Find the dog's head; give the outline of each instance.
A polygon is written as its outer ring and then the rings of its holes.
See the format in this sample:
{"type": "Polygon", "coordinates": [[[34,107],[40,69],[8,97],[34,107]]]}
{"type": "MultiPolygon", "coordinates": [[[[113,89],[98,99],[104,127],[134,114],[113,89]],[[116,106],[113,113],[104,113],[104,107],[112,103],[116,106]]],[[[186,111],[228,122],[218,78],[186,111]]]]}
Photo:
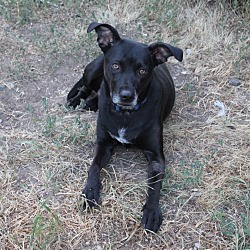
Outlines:
{"type": "Polygon", "coordinates": [[[110,25],[93,22],[89,26],[87,32],[91,32],[94,28],[98,36],[97,41],[104,55],[104,76],[105,80],[108,84],[111,98],[114,104],[124,109],[134,109],[139,103],[144,101],[147,96],[151,77],[154,67],[167,61],[168,57],[173,56],[179,61],[182,61],[183,54],[182,50],[171,45],[159,42],[148,45],[125,39],[122,39],[116,29],[110,25]]]}

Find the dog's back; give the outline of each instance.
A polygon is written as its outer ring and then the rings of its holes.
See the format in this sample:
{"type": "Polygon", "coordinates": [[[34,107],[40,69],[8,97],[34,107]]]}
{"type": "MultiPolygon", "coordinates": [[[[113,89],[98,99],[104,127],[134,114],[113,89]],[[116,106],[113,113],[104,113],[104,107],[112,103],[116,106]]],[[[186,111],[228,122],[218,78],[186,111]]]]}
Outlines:
{"type": "Polygon", "coordinates": [[[161,94],[162,95],[163,95],[161,99],[162,103],[162,105],[163,111],[162,109],[163,115],[163,119],[164,119],[168,116],[172,109],[174,105],[175,99],[175,89],[173,81],[166,64],[162,64],[154,68],[154,70],[152,78],[153,84],[160,84],[162,89],[162,93],[159,92],[159,99],[161,94]]]}

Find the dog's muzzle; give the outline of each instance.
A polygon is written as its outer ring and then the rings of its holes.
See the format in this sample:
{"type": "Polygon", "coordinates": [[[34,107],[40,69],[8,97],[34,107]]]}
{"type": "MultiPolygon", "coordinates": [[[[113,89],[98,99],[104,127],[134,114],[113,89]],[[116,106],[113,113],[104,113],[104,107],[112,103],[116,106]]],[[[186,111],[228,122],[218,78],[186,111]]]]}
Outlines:
{"type": "Polygon", "coordinates": [[[114,104],[122,108],[123,109],[130,110],[134,109],[134,108],[137,104],[138,97],[134,90],[133,92],[128,89],[122,89],[118,92],[120,93],[111,93],[111,97],[114,104]]]}
{"type": "Polygon", "coordinates": [[[124,110],[127,111],[125,110],[130,111],[135,111],[142,107],[146,102],[147,101],[147,97],[143,100],[140,102],[137,101],[138,99],[136,95],[136,101],[133,101],[133,104],[128,106],[129,105],[121,105],[121,103],[115,103],[113,100],[113,104],[114,106],[116,111],[120,111],[124,110]]]}

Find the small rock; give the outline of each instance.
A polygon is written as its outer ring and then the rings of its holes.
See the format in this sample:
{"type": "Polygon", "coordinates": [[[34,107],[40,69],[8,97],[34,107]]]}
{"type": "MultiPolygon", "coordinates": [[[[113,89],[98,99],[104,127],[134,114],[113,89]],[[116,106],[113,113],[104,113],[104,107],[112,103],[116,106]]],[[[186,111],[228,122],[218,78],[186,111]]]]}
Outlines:
{"type": "Polygon", "coordinates": [[[7,83],[7,85],[5,85],[9,88],[7,89],[13,89],[15,87],[14,83],[7,83]]]}
{"type": "Polygon", "coordinates": [[[192,52],[192,50],[188,48],[186,50],[186,55],[190,55],[192,52]]]}
{"type": "Polygon", "coordinates": [[[247,92],[245,95],[247,100],[250,100],[250,92],[247,92]]]}
{"type": "Polygon", "coordinates": [[[0,85],[0,91],[3,91],[6,87],[6,85],[0,85]]]}
{"type": "Polygon", "coordinates": [[[194,246],[194,250],[198,250],[200,248],[200,244],[199,243],[195,243],[194,246]]]}
{"type": "Polygon", "coordinates": [[[241,85],[241,83],[239,79],[237,78],[231,78],[228,80],[229,84],[229,85],[233,86],[237,86],[241,85]]]}
{"type": "Polygon", "coordinates": [[[214,105],[220,109],[220,110],[217,115],[218,117],[223,116],[227,115],[226,114],[225,107],[223,102],[216,100],[218,101],[215,101],[214,105]]]}

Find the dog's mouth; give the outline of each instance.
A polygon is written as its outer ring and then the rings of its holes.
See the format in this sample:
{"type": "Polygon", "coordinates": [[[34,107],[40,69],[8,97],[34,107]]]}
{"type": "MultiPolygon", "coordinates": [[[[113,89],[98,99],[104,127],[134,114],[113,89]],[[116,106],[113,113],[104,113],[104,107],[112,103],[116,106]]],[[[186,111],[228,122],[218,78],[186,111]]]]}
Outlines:
{"type": "Polygon", "coordinates": [[[129,103],[121,102],[117,102],[113,101],[114,105],[116,105],[122,109],[127,110],[133,110],[136,105],[137,105],[137,101],[135,99],[134,101],[129,103]]]}
{"type": "Polygon", "coordinates": [[[129,105],[121,103],[116,103],[118,104],[113,103],[122,109],[125,110],[133,110],[136,105],[129,105]]]}

